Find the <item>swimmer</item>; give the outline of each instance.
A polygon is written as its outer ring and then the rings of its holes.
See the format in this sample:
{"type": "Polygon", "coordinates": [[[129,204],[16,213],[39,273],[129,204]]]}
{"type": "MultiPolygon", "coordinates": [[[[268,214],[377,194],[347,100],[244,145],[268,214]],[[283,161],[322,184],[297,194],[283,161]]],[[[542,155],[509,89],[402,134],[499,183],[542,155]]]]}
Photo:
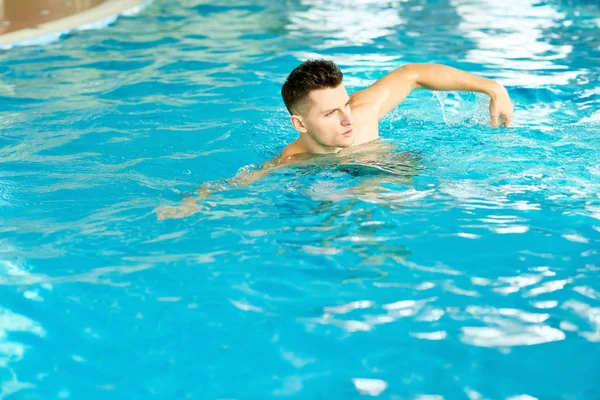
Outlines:
{"type": "Polygon", "coordinates": [[[299,154],[308,153],[337,153],[349,148],[376,140],[379,136],[378,122],[404,100],[412,90],[421,88],[433,90],[478,92],[487,94],[490,98],[491,126],[511,126],[513,115],[513,108],[507,90],[497,82],[470,74],[448,66],[433,64],[411,64],[398,68],[377,81],[367,88],[349,95],[342,82],[343,74],[334,62],[323,60],[310,60],[303,63],[291,72],[282,88],[282,97],[289,112],[292,125],[300,134],[297,140],[288,145],[282,152],[281,160],[285,161],[299,154]]]}
{"type": "Polygon", "coordinates": [[[378,122],[387,114],[394,109],[415,89],[426,89],[438,91],[464,91],[484,93],[490,97],[489,109],[492,127],[511,127],[513,116],[513,107],[506,88],[497,82],[444,65],[434,64],[409,64],[396,69],[366,88],[349,95],[343,83],[343,74],[334,62],[326,60],[307,60],[290,73],[283,85],[281,93],[293,127],[299,134],[298,138],[284,148],[280,156],[261,165],[260,169],[242,172],[235,177],[221,182],[204,184],[193,196],[186,197],[178,207],[159,207],[156,211],[159,219],[185,217],[201,210],[197,203],[211,193],[231,187],[245,186],[260,179],[279,168],[311,162],[315,155],[333,155],[327,160],[344,159],[349,154],[354,154],[377,141],[379,137],[378,122]]]}

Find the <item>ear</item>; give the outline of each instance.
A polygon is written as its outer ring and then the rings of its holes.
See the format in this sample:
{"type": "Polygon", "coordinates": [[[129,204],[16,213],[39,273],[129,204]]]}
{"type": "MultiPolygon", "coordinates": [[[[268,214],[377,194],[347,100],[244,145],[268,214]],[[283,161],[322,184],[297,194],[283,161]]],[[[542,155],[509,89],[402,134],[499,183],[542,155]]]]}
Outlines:
{"type": "Polygon", "coordinates": [[[307,129],[301,116],[294,114],[290,116],[290,120],[294,128],[301,133],[306,133],[307,129]]]}

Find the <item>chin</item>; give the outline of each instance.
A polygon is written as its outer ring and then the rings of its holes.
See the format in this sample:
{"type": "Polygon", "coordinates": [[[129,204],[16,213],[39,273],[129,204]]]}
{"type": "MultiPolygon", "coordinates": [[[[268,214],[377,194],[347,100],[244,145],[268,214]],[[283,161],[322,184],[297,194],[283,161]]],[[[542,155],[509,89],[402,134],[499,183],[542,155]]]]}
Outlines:
{"type": "Polygon", "coordinates": [[[355,142],[356,141],[356,137],[354,135],[349,138],[348,138],[342,142],[339,147],[344,147],[344,148],[352,146],[355,142]]]}
{"type": "MultiPolygon", "coordinates": [[[[330,147],[341,148],[346,148],[352,146],[355,142],[357,137],[353,136],[352,137],[346,138],[342,138],[335,141],[332,141],[326,144],[326,146],[330,147]]],[[[324,143],[322,144],[325,145],[324,143]]]]}

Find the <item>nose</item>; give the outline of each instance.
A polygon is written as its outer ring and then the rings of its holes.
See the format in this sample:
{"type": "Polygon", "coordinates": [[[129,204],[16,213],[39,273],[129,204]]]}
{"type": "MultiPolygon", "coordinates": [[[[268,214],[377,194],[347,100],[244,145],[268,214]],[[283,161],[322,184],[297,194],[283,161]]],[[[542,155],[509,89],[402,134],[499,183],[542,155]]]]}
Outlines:
{"type": "Polygon", "coordinates": [[[344,126],[348,126],[352,125],[353,119],[352,121],[352,116],[351,111],[347,110],[349,111],[343,111],[342,117],[341,120],[341,124],[344,126]]]}

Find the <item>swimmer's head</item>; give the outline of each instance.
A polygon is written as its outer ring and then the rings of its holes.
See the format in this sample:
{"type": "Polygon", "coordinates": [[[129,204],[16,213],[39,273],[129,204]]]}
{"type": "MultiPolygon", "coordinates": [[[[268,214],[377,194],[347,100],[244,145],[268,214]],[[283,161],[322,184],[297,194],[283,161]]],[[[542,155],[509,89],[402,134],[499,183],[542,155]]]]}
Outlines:
{"type": "Polygon", "coordinates": [[[325,60],[308,60],[293,70],[287,78],[282,88],[282,97],[289,112],[292,124],[314,147],[326,152],[350,146],[354,143],[355,137],[351,130],[353,121],[349,101],[349,96],[342,82],[343,74],[334,62],[325,60]]]}

